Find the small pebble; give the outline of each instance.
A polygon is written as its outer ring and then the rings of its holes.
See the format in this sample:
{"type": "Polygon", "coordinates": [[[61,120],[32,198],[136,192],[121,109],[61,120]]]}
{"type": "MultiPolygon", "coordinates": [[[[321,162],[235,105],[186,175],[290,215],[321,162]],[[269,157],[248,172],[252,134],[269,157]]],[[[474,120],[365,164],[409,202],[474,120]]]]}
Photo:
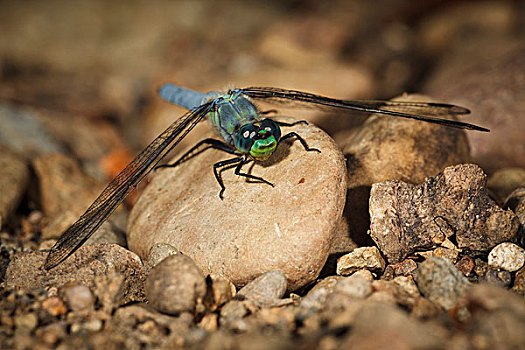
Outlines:
{"type": "Polygon", "coordinates": [[[371,281],[365,279],[361,277],[354,275],[350,276],[340,280],[335,287],[334,293],[339,293],[344,294],[352,298],[363,299],[369,296],[372,292],[372,286],[371,281]]]}
{"type": "Polygon", "coordinates": [[[322,309],[327,299],[333,292],[337,283],[344,277],[338,276],[330,276],[325,278],[320,281],[302,298],[297,315],[298,320],[303,320],[311,314],[316,312],[322,309]]]}
{"type": "Polygon", "coordinates": [[[470,284],[460,271],[455,268],[453,264],[443,258],[431,257],[420,264],[415,275],[415,280],[421,293],[430,300],[447,310],[453,307],[458,299],[470,284]]]}
{"type": "Polygon", "coordinates": [[[455,265],[456,268],[464,274],[462,275],[468,276],[471,274],[475,266],[474,260],[469,256],[465,254],[455,265]]]}
{"type": "Polygon", "coordinates": [[[206,305],[209,309],[213,311],[217,309],[224,304],[232,299],[236,294],[236,288],[229,280],[224,277],[219,275],[212,274],[207,277],[208,286],[211,287],[211,293],[208,293],[207,297],[205,301],[206,305]]]}
{"type": "Polygon", "coordinates": [[[493,248],[489,254],[488,259],[488,265],[494,267],[503,269],[507,271],[512,272],[516,271],[523,267],[525,263],[525,249],[524,249],[513,243],[505,242],[500,244],[493,248]]]}
{"type": "Polygon", "coordinates": [[[248,314],[249,312],[243,301],[233,300],[224,305],[221,309],[220,313],[219,324],[228,328],[243,329],[246,325],[242,322],[242,318],[248,314]]]}
{"type": "Polygon", "coordinates": [[[516,189],[520,187],[525,187],[525,168],[504,168],[498,170],[492,174],[489,178],[487,182],[487,186],[497,197],[499,203],[503,203],[510,194],[516,189]]]}
{"type": "Polygon", "coordinates": [[[406,276],[411,275],[416,271],[417,267],[417,265],[415,261],[411,259],[406,259],[398,263],[391,264],[387,266],[387,270],[389,267],[393,270],[393,274],[396,276],[406,276]]]}
{"type": "Polygon", "coordinates": [[[380,253],[377,247],[361,247],[355,249],[351,252],[339,258],[337,264],[337,274],[347,276],[360,269],[366,268],[372,272],[381,273],[385,268],[385,262],[380,253]]]}
{"type": "Polygon", "coordinates": [[[512,274],[508,271],[493,267],[489,266],[482,277],[482,281],[486,282],[486,283],[504,288],[510,287],[512,280],[512,274]]]}
{"type": "Polygon", "coordinates": [[[50,344],[54,344],[60,339],[66,337],[67,333],[66,326],[65,322],[59,321],[61,322],[56,322],[37,329],[36,334],[40,339],[46,343],[50,344]]]}
{"type": "Polygon", "coordinates": [[[146,296],[150,304],[156,309],[161,312],[169,314],[178,314],[182,312],[194,312],[201,303],[206,293],[206,285],[204,277],[201,271],[189,257],[180,254],[168,256],[152,269],[145,283],[145,290],[146,296]]]}
{"type": "Polygon", "coordinates": [[[38,320],[37,316],[33,313],[27,313],[29,314],[24,314],[15,316],[14,321],[14,323],[17,329],[25,329],[31,331],[36,328],[37,324],[38,324],[38,320]]]}
{"type": "Polygon", "coordinates": [[[94,293],[105,312],[109,314],[123,303],[125,292],[125,283],[123,275],[114,271],[113,273],[105,275],[96,276],[95,280],[94,293]]]}
{"type": "Polygon", "coordinates": [[[254,280],[238,291],[236,298],[244,299],[252,301],[259,305],[270,305],[276,302],[281,298],[282,298],[287,288],[287,283],[286,276],[280,271],[269,271],[254,280]]]}
{"type": "Polygon", "coordinates": [[[525,296],[525,267],[522,267],[521,269],[516,272],[513,286],[511,290],[523,296],[525,296]]]}
{"type": "Polygon", "coordinates": [[[67,311],[67,309],[62,299],[56,296],[55,296],[45,299],[42,303],[42,308],[46,310],[47,312],[53,316],[64,315],[67,311]]]}
{"type": "Polygon", "coordinates": [[[458,250],[446,248],[444,247],[438,247],[433,251],[433,255],[437,257],[441,257],[453,263],[455,263],[456,262],[459,255],[459,254],[458,250]]]}
{"type": "Polygon", "coordinates": [[[81,285],[75,285],[64,288],[63,293],[65,301],[69,308],[73,311],[77,311],[88,310],[93,308],[95,299],[91,291],[87,286],[81,285]]]}
{"type": "Polygon", "coordinates": [[[99,319],[94,319],[86,322],[78,323],[73,323],[71,326],[70,330],[72,334],[74,334],[82,331],[95,332],[99,331],[102,327],[102,321],[99,319]]]}
{"type": "Polygon", "coordinates": [[[368,281],[373,281],[374,279],[374,277],[371,271],[367,269],[360,269],[352,274],[351,277],[359,277],[364,279],[368,281]]]}
{"type": "Polygon", "coordinates": [[[180,254],[179,250],[169,244],[165,243],[157,243],[152,246],[149,253],[148,258],[148,265],[152,268],[159,264],[163,260],[167,257],[171,255],[180,254]]]}
{"type": "Polygon", "coordinates": [[[204,316],[199,323],[199,327],[208,332],[213,332],[217,330],[218,324],[218,319],[217,314],[213,313],[209,313],[204,316]]]}

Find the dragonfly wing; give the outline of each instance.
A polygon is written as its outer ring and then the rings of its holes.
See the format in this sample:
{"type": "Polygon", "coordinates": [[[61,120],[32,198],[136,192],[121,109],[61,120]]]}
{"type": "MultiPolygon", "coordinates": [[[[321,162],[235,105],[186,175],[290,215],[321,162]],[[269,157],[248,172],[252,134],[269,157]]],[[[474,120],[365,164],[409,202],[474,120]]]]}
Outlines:
{"type": "Polygon", "coordinates": [[[439,103],[411,102],[370,100],[342,100],[294,90],[266,87],[248,87],[250,88],[238,89],[251,98],[269,101],[267,102],[301,104],[310,106],[315,105],[322,109],[331,109],[336,108],[373,113],[377,113],[412,119],[463,129],[468,129],[488,132],[488,129],[475,125],[458,121],[441,118],[439,116],[443,117],[451,115],[471,113],[468,109],[454,105],[439,103]]]}
{"type": "Polygon", "coordinates": [[[117,207],[125,198],[144,178],[172,148],[176,146],[206,115],[213,104],[209,102],[187,113],[173,123],[128,164],[107,186],[99,196],[81,217],[70,227],[66,230],[51,249],[44,265],[45,269],[50,269],[62,262],[84,243],[117,207]]]}

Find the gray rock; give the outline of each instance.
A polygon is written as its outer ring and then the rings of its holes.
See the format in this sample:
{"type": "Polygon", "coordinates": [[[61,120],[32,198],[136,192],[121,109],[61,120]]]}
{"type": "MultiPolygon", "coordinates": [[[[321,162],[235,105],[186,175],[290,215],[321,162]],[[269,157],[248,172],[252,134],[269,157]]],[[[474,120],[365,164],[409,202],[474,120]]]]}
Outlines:
{"type": "Polygon", "coordinates": [[[168,244],[163,243],[159,243],[152,246],[149,253],[148,258],[148,265],[152,268],[159,264],[163,260],[167,257],[171,255],[180,254],[180,251],[174,247],[168,244]]]}
{"type": "Polygon", "coordinates": [[[48,271],[44,269],[43,265],[48,253],[40,251],[28,252],[21,252],[14,255],[6,271],[6,285],[10,288],[33,288],[60,287],[72,282],[89,287],[94,287],[98,276],[111,276],[116,273],[122,276],[124,281],[122,304],[143,299],[143,283],[145,276],[142,264],[139,257],[135,254],[117,245],[106,244],[83,246],[74,254],[56,267],[48,271]]]}
{"type": "Polygon", "coordinates": [[[189,257],[179,254],[169,256],[152,269],[146,280],[145,287],[146,296],[150,304],[156,309],[161,312],[175,315],[184,312],[195,312],[198,306],[201,305],[206,293],[206,285],[204,277],[201,271],[189,257]]]}
{"type": "Polygon", "coordinates": [[[299,306],[299,315],[306,315],[312,312],[316,312],[322,309],[329,295],[332,294],[337,284],[344,277],[338,276],[330,276],[320,281],[309,291],[305,297],[303,297],[299,306]]]}
{"type": "Polygon", "coordinates": [[[349,275],[361,269],[367,269],[372,272],[381,273],[385,268],[385,262],[380,253],[377,247],[361,247],[353,250],[351,253],[344,255],[338,259],[337,266],[337,274],[345,276],[349,275]]]}
{"type": "Polygon", "coordinates": [[[29,178],[29,170],[25,161],[18,155],[6,147],[0,144],[0,223],[0,227],[17,207],[18,206],[27,186],[29,178]]]}
{"type": "Polygon", "coordinates": [[[246,330],[247,326],[246,322],[243,319],[249,312],[244,302],[237,300],[232,300],[224,305],[221,309],[220,313],[219,324],[227,328],[241,331],[246,330]]]}
{"type": "Polygon", "coordinates": [[[260,276],[239,290],[235,297],[241,300],[249,300],[260,306],[271,306],[280,302],[280,300],[284,295],[287,289],[287,284],[286,277],[282,271],[270,271],[260,276]]]}
{"type": "Polygon", "coordinates": [[[448,237],[454,234],[459,248],[477,251],[487,251],[499,243],[518,240],[519,221],[512,211],[500,209],[488,196],[485,185],[486,177],[477,165],[468,164],[449,167],[434,178],[428,178],[423,184],[415,186],[398,181],[387,181],[373,185],[370,200],[371,226],[370,235],[390,262],[398,262],[415,251],[428,249],[444,243],[448,237]]]}
{"type": "Polygon", "coordinates": [[[442,258],[431,258],[421,263],[418,268],[415,275],[415,280],[419,289],[424,296],[433,302],[439,305],[446,310],[452,308],[456,303],[458,299],[469,286],[470,284],[466,278],[462,275],[460,271],[456,269],[452,263],[442,258]]]}
{"type": "Polygon", "coordinates": [[[335,287],[334,292],[331,297],[332,297],[336,294],[343,294],[353,299],[363,299],[369,296],[372,292],[372,282],[358,275],[356,277],[355,273],[354,275],[339,280],[335,287]]]}
{"type": "Polygon", "coordinates": [[[493,248],[489,254],[488,259],[488,265],[494,267],[503,269],[507,271],[512,272],[519,270],[525,263],[525,249],[522,248],[513,243],[505,242],[500,244],[493,248]]]}
{"type": "Polygon", "coordinates": [[[71,286],[66,286],[63,291],[64,298],[69,308],[73,311],[80,311],[92,309],[94,308],[95,299],[93,294],[89,288],[83,285],[73,285],[71,286]]]}
{"type": "Polygon", "coordinates": [[[245,171],[274,183],[275,187],[259,183],[251,183],[228,170],[221,172],[226,188],[223,201],[218,197],[219,187],[213,175],[212,166],[215,162],[229,158],[224,153],[211,150],[202,153],[177,167],[159,170],[132,211],[128,226],[128,246],[143,258],[147,257],[152,246],[157,243],[166,243],[175,246],[184,254],[192,258],[205,274],[215,273],[225,276],[238,287],[243,286],[266,271],[279,270],[284,272],[288,280],[288,290],[294,290],[314,280],[321,270],[328,256],[330,244],[343,210],[346,188],[346,173],[343,157],[331,138],[313,125],[298,125],[283,132],[295,131],[307,141],[310,147],[320,148],[321,152],[306,152],[299,142],[281,144],[273,156],[265,162],[245,166],[245,171]]]}

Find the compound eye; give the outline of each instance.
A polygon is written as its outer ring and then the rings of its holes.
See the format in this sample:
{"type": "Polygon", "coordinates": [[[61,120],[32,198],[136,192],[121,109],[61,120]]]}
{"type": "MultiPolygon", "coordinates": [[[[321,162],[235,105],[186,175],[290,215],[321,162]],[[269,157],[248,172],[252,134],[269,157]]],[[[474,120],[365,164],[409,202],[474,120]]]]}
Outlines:
{"type": "Polygon", "coordinates": [[[235,145],[237,149],[243,153],[248,153],[254,142],[255,136],[256,138],[258,128],[252,124],[248,124],[243,126],[239,129],[237,133],[237,137],[235,141],[235,145]]]}
{"type": "Polygon", "coordinates": [[[247,140],[249,139],[253,139],[255,137],[256,133],[256,131],[254,130],[244,130],[242,133],[242,137],[247,140]]]}
{"type": "Polygon", "coordinates": [[[260,129],[264,130],[271,134],[278,140],[279,140],[281,135],[281,131],[279,126],[274,120],[270,119],[267,118],[267,119],[262,120],[260,129]]]}

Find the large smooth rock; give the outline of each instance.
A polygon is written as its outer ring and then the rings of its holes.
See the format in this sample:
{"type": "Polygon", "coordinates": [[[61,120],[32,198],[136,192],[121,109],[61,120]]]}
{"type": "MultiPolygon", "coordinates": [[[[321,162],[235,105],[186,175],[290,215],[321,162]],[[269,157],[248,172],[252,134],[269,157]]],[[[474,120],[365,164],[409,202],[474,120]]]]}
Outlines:
{"type": "MultiPolygon", "coordinates": [[[[447,166],[468,162],[470,158],[470,151],[465,132],[460,129],[407,119],[374,114],[364,124],[346,145],[343,152],[347,158],[348,176],[348,188],[353,189],[362,186],[367,186],[390,179],[395,179],[414,184],[423,182],[426,177],[434,176],[447,166]]],[[[412,94],[397,97],[392,101],[421,102],[447,102],[447,100],[437,101],[425,95],[412,94]]],[[[449,119],[458,120],[453,115],[449,119]]]]}
{"type": "Polygon", "coordinates": [[[301,135],[311,147],[318,148],[321,152],[306,152],[298,141],[282,143],[272,157],[266,162],[246,165],[243,170],[272,182],[274,187],[261,183],[254,183],[234,174],[233,169],[225,170],[222,174],[226,188],[223,201],[218,196],[220,188],[213,175],[212,164],[232,157],[216,150],[208,150],[175,168],[160,169],[132,211],[128,225],[128,246],[145,260],[148,256],[149,250],[155,243],[168,243],[193,259],[203,272],[221,274],[238,286],[243,286],[264,272],[278,270],[284,272],[288,280],[288,290],[294,290],[308,283],[317,277],[328,255],[332,237],[343,210],[346,188],[345,166],[343,156],[331,138],[313,125],[298,125],[292,128],[283,128],[283,133],[294,131],[301,135]]]}

